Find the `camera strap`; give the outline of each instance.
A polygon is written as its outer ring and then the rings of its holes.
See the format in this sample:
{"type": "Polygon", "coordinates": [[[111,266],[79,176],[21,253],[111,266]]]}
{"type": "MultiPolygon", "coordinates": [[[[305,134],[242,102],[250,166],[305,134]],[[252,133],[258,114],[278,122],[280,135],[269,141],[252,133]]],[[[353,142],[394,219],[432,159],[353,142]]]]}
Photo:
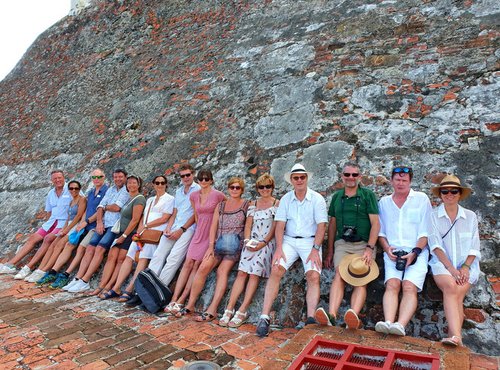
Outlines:
{"type": "MultiPolygon", "coordinates": [[[[356,230],[358,226],[358,219],[361,197],[358,195],[355,196],[356,208],[355,226],[356,230]]],[[[342,220],[342,227],[344,227],[345,226],[344,221],[345,201],[348,197],[344,195],[344,196],[341,197],[341,202],[342,210],[341,208],[342,220]]]]}
{"type": "Polygon", "coordinates": [[[454,222],[453,222],[451,226],[448,230],[441,238],[442,239],[443,239],[447,236],[454,226],[457,221],[458,221],[458,217],[457,217],[454,222]]]}

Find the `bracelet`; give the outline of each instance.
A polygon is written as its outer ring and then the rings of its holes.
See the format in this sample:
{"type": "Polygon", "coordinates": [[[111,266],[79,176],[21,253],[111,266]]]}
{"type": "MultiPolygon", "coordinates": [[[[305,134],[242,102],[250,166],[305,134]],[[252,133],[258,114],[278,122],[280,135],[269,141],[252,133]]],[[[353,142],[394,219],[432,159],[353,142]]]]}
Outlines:
{"type": "Polygon", "coordinates": [[[122,237],[127,238],[128,235],[124,233],[123,232],[122,237]]]}
{"type": "Polygon", "coordinates": [[[185,227],[181,226],[180,228],[183,232],[183,233],[187,231],[187,229],[185,227]]]}
{"type": "Polygon", "coordinates": [[[373,252],[374,248],[374,247],[368,244],[364,247],[371,249],[373,252]]]}
{"type": "Polygon", "coordinates": [[[265,241],[267,240],[263,239],[259,241],[262,242],[266,245],[269,243],[265,241]]]}
{"type": "Polygon", "coordinates": [[[461,266],[462,267],[467,267],[470,271],[470,267],[472,267],[464,262],[461,266]]]}

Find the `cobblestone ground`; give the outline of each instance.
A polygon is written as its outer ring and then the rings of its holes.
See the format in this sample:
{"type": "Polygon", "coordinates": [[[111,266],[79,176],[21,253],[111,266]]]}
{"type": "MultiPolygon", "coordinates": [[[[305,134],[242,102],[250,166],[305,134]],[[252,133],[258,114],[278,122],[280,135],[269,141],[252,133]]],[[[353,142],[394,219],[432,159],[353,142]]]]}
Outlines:
{"type": "Polygon", "coordinates": [[[227,369],[260,369],[297,333],[293,328],[274,332],[267,338],[258,340],[254,334],[255,326],[245,324],[238,330],[219,327],[216,323],[199,324],[190,318],[177,319],[170,317],[152,315],[135,308],[127,309],[123,304],[113,301],[102,301],[97,298],[36,287],[30,283],[14,281],[10,276],[0,275],[0,369],[71,369],[75,368],[92,369],[177,369],[192,361],[199,360],[213,361],[227,369]]]}

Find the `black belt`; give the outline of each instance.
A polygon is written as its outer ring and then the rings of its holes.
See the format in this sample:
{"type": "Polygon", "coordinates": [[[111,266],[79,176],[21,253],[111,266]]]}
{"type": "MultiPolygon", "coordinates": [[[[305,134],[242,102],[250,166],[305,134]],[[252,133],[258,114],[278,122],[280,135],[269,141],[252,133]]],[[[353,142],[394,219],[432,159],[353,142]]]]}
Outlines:
{"type": "Polygon", "coordinates": [[[291,236],[291,238],[298,239],[309,238],[313,238],[316,236],[314,235],[309,237],[305,236],[307,237],[299,236],[291,236]]]}

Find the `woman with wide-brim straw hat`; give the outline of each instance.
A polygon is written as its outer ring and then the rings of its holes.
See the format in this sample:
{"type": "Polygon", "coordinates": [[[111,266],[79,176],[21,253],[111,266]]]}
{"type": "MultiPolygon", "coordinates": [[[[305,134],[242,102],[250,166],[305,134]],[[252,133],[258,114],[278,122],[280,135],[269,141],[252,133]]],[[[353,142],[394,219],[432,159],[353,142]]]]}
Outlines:
{"type": "Polygon", "coordinates": [[[429,242],[432,258],[429,264],[433,273],[436,284],[443,293],[443,302],[445,314],[448,324],[448,337],[442,339],[443,344],[454,346],[462,345],[461,330],[464,317],[463,308],[463,301],[472,284],[477,282],[480,271],[479,265],[480,253],[480,247],[477,217],[475,213],[460,206],[458,202],[468,197],[471,193],[471,189],[462,185],[458,177],[451,175],[446,175],[437,187],[432,188],[432,193],[442,199],[442,204],[433,210],[431,217],[431,230],[429,238],[429,242]]]}

